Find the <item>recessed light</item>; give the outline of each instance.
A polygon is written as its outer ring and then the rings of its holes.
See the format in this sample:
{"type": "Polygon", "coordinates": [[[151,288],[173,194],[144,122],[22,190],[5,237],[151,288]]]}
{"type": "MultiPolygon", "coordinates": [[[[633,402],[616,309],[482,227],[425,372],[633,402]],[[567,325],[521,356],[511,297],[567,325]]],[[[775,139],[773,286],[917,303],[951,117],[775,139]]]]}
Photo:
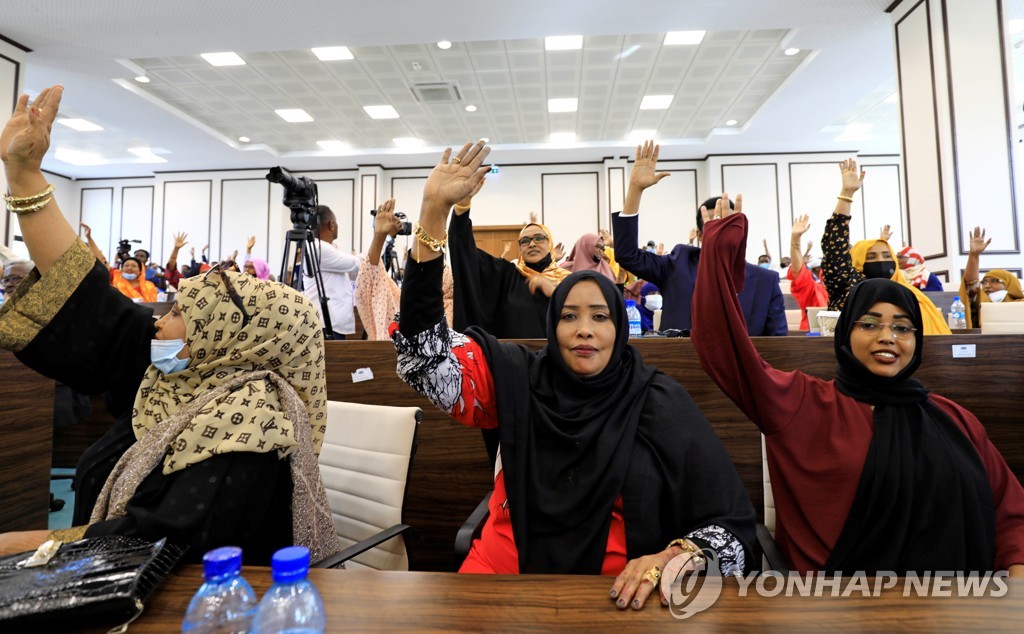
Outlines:
{"type": "Polygon", "coordinates": [[[57,148],[54,155],[57,160],[74,165],[81,166],[98,165],[106,162],[104,158],[98,154],[64,148],[57,148]]]}
{"type": "Polygon", "coordinates": [[[726,125],[729,126],[733,126],[737,125],[738,121],[734,119],[729,119],[731,120],[726,121],[726,125]]]}
{"type": "Polygon", "coordinates": [[[372,106],[363,106],[364,111],[373,119],[392,119],[399,118],[399,115],[392,105],[372,105],[372,106]]]}
{"type": "Polygon", "coordinates": [[[139,75],[141,76],[136,76],[134,79],[136,82],[145,84],[150,83],[151,79],[144,75],[139,75]]]}
{"type": "Polygon", "coordinates": [[[578,98],[557,98],[557,99],[548,99],[548,110],[550,113],[569,112],[575,112],[578,107],[578,98]]]}
{"type": "Polygon", "coordinates": [[[335,47],[320,47],[310,49],[319,60],[324,61],[351,60],[355,58],[347,46],[337,46],[335,47]]]}
{"type": "Polygon", "coordinates": [[[240,56],[233,52],[220,52],[216,53],[204,53],[200,56],[213,66],[230,66],[245,65],[246,63],[240,56]]]}
{"type": "Polygon", "coordinates": [[[470,104],[464,107],[467,112],[475,112],[477,111],[477,107],[472,104],[470,104]]]}
{"type": "Polygon", "coordinates": [[[673,99],[673,95],[645,95],[642,99],[640,107],[641,110],[654,110],[667,109],[671,104],[673,99]]]}
{"type": "Polygon", "coordinates": [[[321,147],[323,150],[331,152],[337,152],[348,151],[351,146],[346,142],[338,140],[323,140],[317,141],[317,145],[321,147]]]}
{"type": "Polygon", "coordinates": [[[58,119],[56,122],[80,132],[103,131],[102,127],[84,119],[78,118],[66,118],[64,119],[58,119]]]}
{"type": "Polygon", "coordinates": [[[245,136],[239,136],[238,139],[239,142],[246,143],[250,142],[251,140],[249,137],[245,136]]]}
{"type": "Polygon", "coordinates": [[[442,40],[442,41],[437,42],[437,46],[439,49],[446,50],[450,49],[452,47],[452,43],[451,42],[446,40],[442,40]]]}
{"type": "Polygon", "coordinates": [[[550,134],[549,139],[552,144],[571,144],[575,142],[576,138],[576,134],[573,132],[555,132],[550,134]]]}
{"type": "Polygon", "coordinates": [[[302,122],[312,122],[313,118],[308,113],[302,109],[278,109],[274,112],[287,122],[295,123],[302,122]]]}
{"type": "Polygon", "coordinates": [[[655,139],[657,136],[657,130],[651,129],[634,129],[629,135],[629,139],[634,142],[642,142],[651,139],[655,139]]]}
{"type": "Polygon", "coordinates": [[[409,148],[420,147],[424,145],[424,143],[421,139],[414,137],[399,137],[392,139],[396,146],[404,148],[409,148]]]}
{"type": "Polygon", "coordinates": [[[664,45],[695,45],[701,43],[705,35],[705,31],[700,30],[694,31],[678,31],[668,32],[663,42],[664,45]]]}
{"type": "Polygon", "coordinates": [[[785,49],[784,54],[787,56],[792,56],[798,54],[801,50],[801,49],[793,47],[785,49]]]}
{"type": "Polygon", "coordinates": [[[566,50],[577,50],[582,48],[583,44],[583,35],[568,35],[566,36],[551,36],[545,37],[545,49],[549,51],[566,50]]]}

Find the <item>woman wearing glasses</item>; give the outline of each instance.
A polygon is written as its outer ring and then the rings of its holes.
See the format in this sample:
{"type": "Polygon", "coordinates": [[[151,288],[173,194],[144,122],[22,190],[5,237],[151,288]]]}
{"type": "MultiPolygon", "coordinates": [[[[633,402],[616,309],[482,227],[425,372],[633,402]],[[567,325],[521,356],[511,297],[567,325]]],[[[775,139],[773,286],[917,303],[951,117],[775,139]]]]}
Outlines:
{"type": "Polygon", "coordinates": [[[777,515],[776,541],[795,569],[840,572],[978,571],[1009,570],[1012,575],[1024,575],[1024,491],[974,415],[946,398],[931,393],[912,376],[921,362],[924,334],[920,304],[909,289],[888,279],[867,279],[853,286],[835,332],[836,380],[828,382],[797,371],[784,373],[769,366],[758,355],[745,331],[735,292],[743,281],[742,266],[748,227],[739,196],[732,213],[725,194],[705,217],[704,246],[694,305],[696,327],[692,338],[703,367],[718,385],[764,433],[777,515]]]}
{"type": "Polygon", "coordinates": [[[986,238],[986,231],[978,226],[970,234],[969,253],[960,288],[960,297],[970,309],[965,312],[968,328],[976,328],[981,326],[980,305],[986,302],[1011,302],[1024,301],[1020,280],[1007,270],[991,269],[979,280],[979,264],[980,256],[992,241],[986,238]]]}
{"type": "MultiPolygon", "coordinates": [[[[54,532],[53,537],[65,541],[105,535],[133,536],[154,540],[162,538],[189,548],[185,558],[198,562],[207,550],[228,544],[244,547],[247,563],[267,563],[276,549],[293,543],[308,546],[315,561],[337,552],[338,544],[315,458],[324,434],[326,401],[322,335],[315,307],[302,296],[279,284],[214,269],[205,275],[182,281],[174,309],[154,324],[151,311],[134,303],[109,286],[107,271],[67,224],[40,169],[62,94],[62,86],[44,90],[30,108],[24,95],[0,137],[0,150],[10,190],[6,207],[18,215],[25,243],[37,266],[0,309],[0,344],[33,369],[87,394],[108,393],[108,408],[117,421],[81,458],[76,470],[74,528],[54,532]]],[[[51,535],[47,530],[0,534],[0,554],[35,549],[51,535]]]]}
{"type": "Polygon", "coordinates": [[[542,338],[546,336],[545,320],[550,297],[557,285],[570,273],[553,262],[552,251],[555,244],[550,231],[546,226],[534,223],[524,226],[519,237],[519,257],[516,263],[495,257],[476,247],[469,211],[472,198],[484,184],[482,180],[470,195],[455,205],[448,231],[448,239],[454,283],[454,329],[460,332],[471,326],[476,326],[498,338],[542,338]]]}

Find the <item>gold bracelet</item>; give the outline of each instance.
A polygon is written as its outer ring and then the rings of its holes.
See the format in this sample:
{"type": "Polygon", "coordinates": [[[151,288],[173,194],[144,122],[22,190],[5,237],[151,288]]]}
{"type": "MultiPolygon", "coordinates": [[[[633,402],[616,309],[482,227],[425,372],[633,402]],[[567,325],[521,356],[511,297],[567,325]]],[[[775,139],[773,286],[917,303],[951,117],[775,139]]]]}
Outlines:
{"type": "Polygon", "coordinates": [[[443,252],[448,242],[447,233],[444,238],[440,240],[434,238],[427,233],[419,223],[414,224],[414,234],[418,241],[422,243],[433,251],[439,253],[443,252]]]}
{"type": "Polygon", "coordinates": [[[699,566],[704,563],[704,556],[701,550],[688,539],[680,538],[681,539],[676,539],[669,543],[665,550],[677,545],[685,553],[689,553],[695,564],[699,566]]]}
{"type": "Polygon", "coordinates": [[[53,184],[49,184],[46,188],[39,193],[28,196],[18,197],[8,194],[4,196],[4,201],[9,205],[20,205],[26,203],[31,203],[48,196],[54,192],[55,187],[53,184]]]}
{"type": "Polygon", "coordinates": [[[7,206],[7,210],[17,215],[28,214],[38,211],[44,207],[52,201],[52,196],[31,204],[22,206],[17,206],[13,203],[8,202],[7,206]]]}
{"type": "Polygon", "coordinates": [[[466,205],[464,206],[457,203],[453,206],[456,212],[463,212],[467,211],[471,209],[471,205],[466,205]]]}
{"type": "Polygon", "coordinates": [[[851,203],[855,202],[853,198],[849,196],[840,195],[836,197],[838,198],[837,199],[851,203]]]}

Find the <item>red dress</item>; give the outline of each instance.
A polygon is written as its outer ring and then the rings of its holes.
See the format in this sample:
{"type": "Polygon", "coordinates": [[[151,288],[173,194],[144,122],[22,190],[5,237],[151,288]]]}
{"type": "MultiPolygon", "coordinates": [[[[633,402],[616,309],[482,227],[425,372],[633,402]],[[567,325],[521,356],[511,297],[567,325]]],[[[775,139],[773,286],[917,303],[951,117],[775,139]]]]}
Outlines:
{"type": "Polygon", "coordinates": [[[821,280],[815,280],[809,269],[805,266],[801,266],[800,273],[794,278],[791,266],[787,270],[787,277],[791,282],[790,291],[796,300],[801,311],[801,330],[809,330],[807,307],[821,307],[826,308],[828,304],[828,294],[821,280]]]}

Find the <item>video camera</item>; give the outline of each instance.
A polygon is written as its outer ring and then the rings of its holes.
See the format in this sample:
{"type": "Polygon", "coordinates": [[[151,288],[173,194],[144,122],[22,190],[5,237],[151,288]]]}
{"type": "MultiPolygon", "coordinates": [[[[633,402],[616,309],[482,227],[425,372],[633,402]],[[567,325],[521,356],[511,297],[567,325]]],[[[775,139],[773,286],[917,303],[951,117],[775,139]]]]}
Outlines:
{"type": "MultiPolygon", "coordinates": [[[[407,220],[407,215],[402,212],[393,212],[395,217],[403,221],[401,229],[398,231],[397,235],[408,236],[412,234],[412,223],[407,220]]],[[[370,216],[376,217],[377,211],[376,209],[370,209],[370,216]]]]}
{"type": "Polygon", "coordinates": [[[121,238],[118,244],[117,253],[123,259],[132,255],[131,243],[141,244],[141,240],[135,239],[130,240],[121,238]]]}
{"type": "Polygon", "coordinates": [[[318,221],[316,209],[318,202],[318,190],[316,182],[305,176],[295,177],[282,167],[278,166],[270,169],[266,177],[269,182],[281,184],[284,188],[283,204],[291,209],[291,220],[296,230],[316,225],[318,221]]]}

